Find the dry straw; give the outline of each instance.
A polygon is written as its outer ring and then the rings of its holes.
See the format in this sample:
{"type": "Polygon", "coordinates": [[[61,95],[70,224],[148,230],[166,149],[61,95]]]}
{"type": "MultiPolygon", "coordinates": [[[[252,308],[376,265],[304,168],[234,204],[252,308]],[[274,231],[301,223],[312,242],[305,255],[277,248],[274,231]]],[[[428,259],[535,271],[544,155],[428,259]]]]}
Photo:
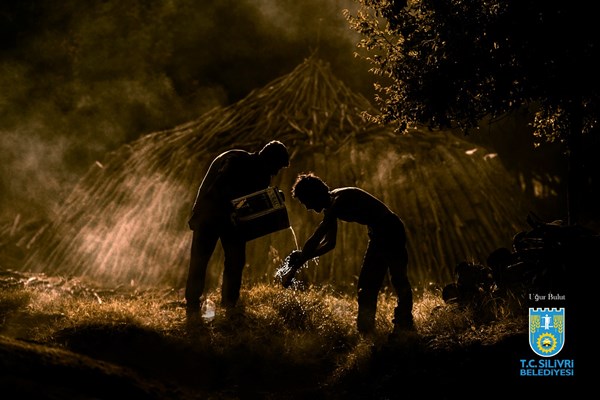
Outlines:
{"type": "MultiPolygon", "coordinates": [[[[336,78],[328,66],[313,56],[307,59],[290,73],[254,91],[237,103],[210,111],[193,121],[170,130],[153,133],[122,147],[91,167],[62,205],[50,224],[41,227],[38,235],[33,235],[25,269],[67,275],[83,275],[112,284],[155,285],[183,285],[187,269],[191,235],[187,221],[196,190],[210,161],[220,152],[234,147],[254,151],[273,138],[283,141],[291,151],[291,165],[272,182],[286,193],[291,222],[300,245],[319,222],[319,216],[308,212],[288,193],[298,172],[314,171],[333,187],[358,185],[385,201],[405,222],[409,234],[410,278],[416,286],[430,281],[447,282],[456,263],[465,259],[484,259],[492,249],[510,244],[513,235],[521,229],[526,210],[520,205],[518,189],[498,158],[490,157],[485,149],[479,148],[449,133],[418,130],[406,135],[395,135],[392,129],[374,125],[363,118],[363,111],[375,112],[368,100],[352,91],[336,78]]],[[[319,265],[302,272],[311,283],[326,283],[352,290],[359,269],[367,239],[366,228],[355,224],[341,223],[337,248],[321,258],[319,265]]],[[[248,243],[248,265],[244,274],[246,284],[272,281],[276,267],[296,246],[292,230],[284,230],[248,243]]],[[[222,255],[219,249],[211,262],[209,286],[217,286],[222,268],[222,255]]]]}

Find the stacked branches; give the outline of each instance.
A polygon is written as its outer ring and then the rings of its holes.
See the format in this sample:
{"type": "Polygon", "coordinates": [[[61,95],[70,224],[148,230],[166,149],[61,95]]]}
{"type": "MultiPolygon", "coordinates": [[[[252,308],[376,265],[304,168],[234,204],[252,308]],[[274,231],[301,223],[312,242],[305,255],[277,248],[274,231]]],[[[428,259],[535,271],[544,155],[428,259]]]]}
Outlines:
{"type": "MultiPolygon", "coordinates": [[[[498,159],[486,158],[484,149],[472,154],[465,153],[474,146],[449,134],[418,131],[410,135],[396,136],[391,129],[371,124],[363,118],[363,111],[373,111],[371,104],[363,97],[354,93],[334,76],[327,65],[311,56],[289,74],[274,81],[231,106],[213,109],[196,120],[171,130],[156,132],[123,147],[92,167],[74,189],[50,224],[36,240],[36,246],[26,263],[26,269],[76,276],[85,276],[110,283],[160,284],[182,286],[186,275],[191,234],[186,224],[197,188],[213,156],[232,147],[256,151],[269,140],[279,139],[290,148],[291,166],[278,175],[273,183],[286,192],[289,215],[294,231],[284,230],[248,243],[246,278],[248,284],[270,281],[280,261],[297,246],[295,238],[302,243],[316,226],[320,217],[308,212],[288,194],[298,172],[314,171],[333,187],[357,185],[383,199],[406,221],[411,259],[410,275],[413,282],[449,282],[454,265],[466,257],[478,257],[510,241],[525,213],[518,204],[514,185],[498,159]]],[[[367,238],[365,228],[354,224],[341,224],[337,249],[321,258],[318,267],[304,271],[313,283],[329,283],[348,289],[356,280],[367,238]]],[[[209,267],[209,288],[218,285],[223,253],[218,249],[209,267]]]]}

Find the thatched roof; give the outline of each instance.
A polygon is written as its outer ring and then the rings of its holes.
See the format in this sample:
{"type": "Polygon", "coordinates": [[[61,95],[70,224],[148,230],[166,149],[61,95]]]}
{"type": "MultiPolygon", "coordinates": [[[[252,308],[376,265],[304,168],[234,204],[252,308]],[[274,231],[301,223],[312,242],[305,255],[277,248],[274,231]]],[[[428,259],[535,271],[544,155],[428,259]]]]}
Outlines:
{"type": "MultiPolygon", "coordinates": [[[[492,249],[509,244],[513,235],[523,228],[526,211],[520,206],[518,189],[498,159],[486,151],[448,133],[421,131],[399,137],[390,130],[370,124],[361,117],[363,110],[373,110],[369,101],[353,92],[334,76],[328,65],[311,56],[290,73],[251,93],[244,99],[228,107],[214,109],[194,121],[170,130],[147,135],[111,154],[103,164],[94,165],[82,179],[67,199],[57,216],[36,242],[36,248],[27,261],[26,268],[127,283],[183,285],[187,270],[191,234],[186,223],[197,188],[210,161],[218,152],[235,147],[255,151],[271,139],[285,142],[292,154],[291,165],[273,181],[287,194],[290,219],[298,241],[303,242],[318,223],[318,216],[309,213],[288,195],[297,172],[314,171],[332,186],[360,186],[386,201],[405,221],[409,233],[410,275],[414,282],[447,281],[455,264],[465,259],[484,259],[492,249]]],[[[355,280],[367,239],[364,227],[344,223],[340,228],[337,249],[321,258],[319,266],[308,272],[315,281],[343,284],[355,280]]],[[[248,268],[243,277],[250,282],[271,279],[278,262],[295,248],[293,231],[285,230],[248,243],[248,268]]],[[[217,251],[210,268],[215,281],[221,272],[221,255],[217,251]]]]}

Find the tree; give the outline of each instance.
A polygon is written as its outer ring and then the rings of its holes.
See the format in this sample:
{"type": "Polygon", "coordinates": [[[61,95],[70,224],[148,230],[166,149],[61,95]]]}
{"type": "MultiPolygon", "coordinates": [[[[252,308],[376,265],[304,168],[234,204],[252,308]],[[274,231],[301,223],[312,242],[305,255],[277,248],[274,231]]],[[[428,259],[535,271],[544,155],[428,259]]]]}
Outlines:
{"type": "Polygon", "coordinates": [[[599,95],[599,35],[595,33],[597,20],[589,2],[542,0],[357,0],[361,4],[355,16],[346,10],[345,15],[351,26],[363,36],[358,45],[368,51],[365,56],[373,65],[372,72],[382,80],[376,84],[377,94],[375,99],[381,113],[367,117],[381,123],[394,123],[398,132],[404,132],[418,125],[439,128],[457,127],[469,132],[486,117],[497,118],[515,110],[525,108],[531,111],[531,122],[537,145],[546,142],[561,141],[569,161],[568,222],[576,224],[585,181],[583,152],[587,143],[598,137],[599,95]]]}

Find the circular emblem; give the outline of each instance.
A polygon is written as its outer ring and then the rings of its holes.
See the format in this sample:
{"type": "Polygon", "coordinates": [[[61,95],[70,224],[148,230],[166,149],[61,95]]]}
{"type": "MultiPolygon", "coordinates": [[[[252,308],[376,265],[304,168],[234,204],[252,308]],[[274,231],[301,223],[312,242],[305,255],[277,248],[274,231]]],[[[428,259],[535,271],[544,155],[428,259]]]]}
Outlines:
{"type": "Polygon", "coordinates": [[[537,347],[541,352],[546,353],[550,353],[554,351],[557,345],[557,339],[553,334],[549,333],[544,333],[539,335],[537,339],[537,347]]]}

